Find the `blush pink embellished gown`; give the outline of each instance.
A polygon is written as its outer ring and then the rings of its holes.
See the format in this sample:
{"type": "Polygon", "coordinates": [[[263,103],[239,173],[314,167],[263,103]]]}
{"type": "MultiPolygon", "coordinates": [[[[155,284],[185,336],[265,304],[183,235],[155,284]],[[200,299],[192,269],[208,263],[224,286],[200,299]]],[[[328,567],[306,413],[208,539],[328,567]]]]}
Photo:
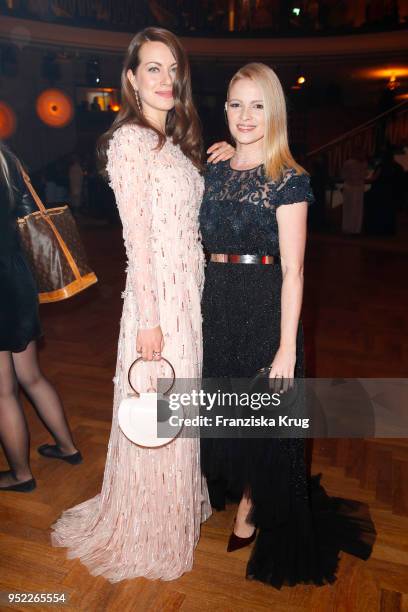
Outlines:
{"type": "MultiPolygon", "coordinates": [[[[206,484],[201,475],[199,439],[178,438],[166,446],[155,449],[140,448],[128,440],[118,426],[117,411],[122,398],[130,392],[127,377],[129,366],[139,356],[136,351],[137,328],[151,328],[161,324],[165,345],[162,353],[174,366],[177,378],[196,378],[201,376],[202,348],[200,299],[203,282],[204,258],[198,232],[198,213],[203,191],[203,178],[181,150],[168,139],[160,151],[154,150],[158,139],[153,131],[134,125],[126,125],[116,130],[109,145],[107,169],[121,217],[128,262],[128,269],[120,331],[114,392],[113,418],[103,482],[100,494],[64,512],[54,525],[51,537],[54,546],[68,547],[68,558],[79,558],[93,575],[102,575],[112,582],[140,576],[153,579],[173,580],[192,568],[194,550],[199,538],[200,525],[211,513],[206,484]]],[[[140,391],[147,391],[159,363],[144,362],[135,367],[137,374],[133,380],[140,391]]]]}

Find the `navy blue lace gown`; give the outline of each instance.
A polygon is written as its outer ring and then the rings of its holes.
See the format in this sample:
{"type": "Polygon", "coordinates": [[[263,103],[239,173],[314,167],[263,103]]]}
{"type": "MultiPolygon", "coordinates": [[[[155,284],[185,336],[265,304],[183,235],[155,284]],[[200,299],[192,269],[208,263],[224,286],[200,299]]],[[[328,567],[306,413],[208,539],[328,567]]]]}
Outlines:
{"type": "MultiPolygon", "coordinates": [[[[320,483],[321,474],[308,478],[305,460],[305,440],[297,438],[253,439],[201,439],[202,470],[207,479],[212,507],[223,510],[227,499],[239,501],[244,492],[249,492],[254,505],[250,519],[258,527],[258,535],[247,566],[247,577],[265,582],[275,587],[305,583],[319,585],[334,582],[341,549],[365,560],[369,557],[375,537],[375,531],[367,506],[356,501],[328,497],[320,483]]],[[[202,301],[204,354],[203,378],[238,377],[251,378],[261,368],[271,364],[280,342],[281,296],[282,274],[280,265],[244,264],[208,262],[202,301]]],[[[308,175],[289,169],[278,183],[265,178],[263,166],[244,171],[232,170],[228,161],[207,167],[205,192],[200,212],[200,226],[204,247],[208,253],[279,255],[279,238],[276,211],[278,206],[313,201],[308,175]]],[[[297,336],[296,377],[304,377],[303,334],[300,321],[297,336]]]]}
{"type": "Polygon", "coordinates": [[[38,307],[38,296],[36,283],[20,243],[17,227],[17,218],[22,217],[37,209],[25,185],[22,175],[17,167],[15,158],[6,149],[4,153],[9,169],[10,181],[13,186],[13,198],[10,194],[5,181],[0,178],[0,351],[22,352],[32,340],[36,340],[42,335],[38,307]]]}

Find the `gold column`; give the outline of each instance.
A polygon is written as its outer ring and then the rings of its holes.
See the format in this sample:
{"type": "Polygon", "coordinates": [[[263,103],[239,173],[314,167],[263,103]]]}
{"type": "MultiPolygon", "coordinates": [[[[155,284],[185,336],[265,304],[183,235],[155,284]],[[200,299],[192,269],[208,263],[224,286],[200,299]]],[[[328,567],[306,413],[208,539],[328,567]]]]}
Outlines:
{"type": "Polygon", "coordinates": [[[235,29],[235,15],[236,11],[235,0],[229,0],[228,7],[228,27],[230,32],[233,32],[235,29]]]}
{"type": "Polygon", "coordinates": [[[367,4],[366,0],[355,0],[351,3],[352,9],[351,20],[354,27],[359,27],[365,23],[366,19],[366,4],[367,4]]]}

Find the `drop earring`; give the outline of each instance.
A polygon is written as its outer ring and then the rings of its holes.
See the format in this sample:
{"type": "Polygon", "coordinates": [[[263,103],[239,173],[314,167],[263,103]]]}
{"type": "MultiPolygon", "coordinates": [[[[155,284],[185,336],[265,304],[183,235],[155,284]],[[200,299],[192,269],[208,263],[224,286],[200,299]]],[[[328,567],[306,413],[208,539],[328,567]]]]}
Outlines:
{"type": "Polygon", "coordinates": [[[143,110],[139,93],[137,89],[134,89],[135,93],[136,101],[138,108],[140,114],[143,115],[143,110]]]}

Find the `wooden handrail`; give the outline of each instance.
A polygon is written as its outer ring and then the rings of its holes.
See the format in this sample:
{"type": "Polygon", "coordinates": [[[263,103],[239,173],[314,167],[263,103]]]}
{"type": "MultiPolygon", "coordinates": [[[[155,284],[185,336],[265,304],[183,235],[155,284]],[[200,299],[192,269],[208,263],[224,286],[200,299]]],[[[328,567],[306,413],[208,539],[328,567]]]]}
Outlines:
{"type": "Polygon", "coordinates": [[[307,153],[307,157],[310,157],[334,145],[335,145],[360,132],[374,124],[380,119],[385,116],[389,115],[393,113],[398,109],[404,106],[408,106],[408,100],[405,100],[397,105],[362,124],[352,129],[338,137],[321,146],[314,150],[307,153]]]}

